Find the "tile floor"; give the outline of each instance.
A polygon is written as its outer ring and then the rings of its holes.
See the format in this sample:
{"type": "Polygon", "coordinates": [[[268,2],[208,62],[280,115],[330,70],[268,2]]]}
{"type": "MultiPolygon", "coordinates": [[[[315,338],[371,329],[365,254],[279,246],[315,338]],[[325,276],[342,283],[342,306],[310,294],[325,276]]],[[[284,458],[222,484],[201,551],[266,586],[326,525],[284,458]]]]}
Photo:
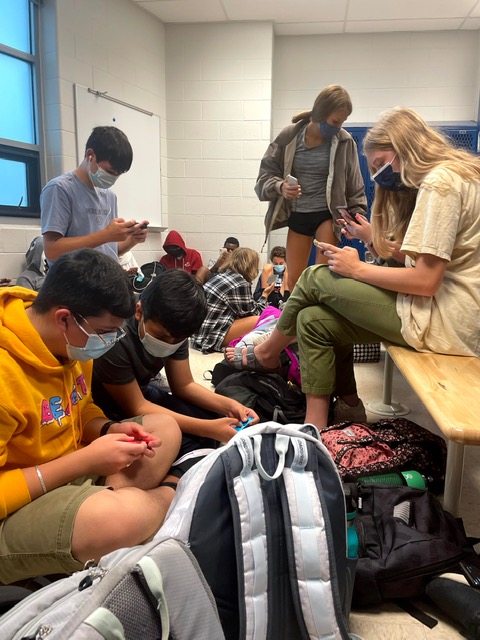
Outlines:
{"type": "MultiPolygon", "coordinates": [[[[423,610],[439,620],[438,625],[431,630],[394,605],[386,605],[366,610],[352,612],[350,620],[350,631],[359,635],[365,640],[452,640],[463,637],[451,621],[432,605],[426,601],[419,604],[423,610]]],[[[465,458],[465,470],[460,513],[463,518],[468,535],[480,537],[480,520],[478,504],[478,497],[480,486],[480,447],[467,447],[465,458]]],[[[410,413],[405,417],[439,434],[438,429],[428,413],[400,374],[395,370],[393,388],[393,401],[402,403],[410,408],[410,413]]],[[[359,394],[367,406],[369,402],[381,401],[383,381],[383,354],[380,363],[356,364],[356,374],[359,394]]],[[[213,368],[214,364],[222,359],[222,353],[204,355],[197,351],[190,350],[191,367],[195,380],[209,388],[213,388],[204,378],[204,372],[213,368]]],[[[380,418],[368,412],[368,419],[374,421],[380,418]]]]}

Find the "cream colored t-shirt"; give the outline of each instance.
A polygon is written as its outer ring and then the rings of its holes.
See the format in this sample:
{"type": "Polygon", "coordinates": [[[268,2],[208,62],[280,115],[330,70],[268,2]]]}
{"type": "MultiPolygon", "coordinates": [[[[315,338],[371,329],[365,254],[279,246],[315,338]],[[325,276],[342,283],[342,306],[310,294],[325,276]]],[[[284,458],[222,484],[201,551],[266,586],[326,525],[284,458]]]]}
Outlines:
{"type": "Polygon", "coordinates": [[[402,294],[397,295],[397,311],[402,323],[402,334],[407,343],[419,351],[431,351],[439,353],[480,356],[480,180],[466,181],[448,168],[437,168],[426,177],[418,193],[416,204],[401,250],[407,255],[405,267],[415,267],[415,259],[420,254],[432,254],[448,261],[443,282],[433,297],[402,294]]]}

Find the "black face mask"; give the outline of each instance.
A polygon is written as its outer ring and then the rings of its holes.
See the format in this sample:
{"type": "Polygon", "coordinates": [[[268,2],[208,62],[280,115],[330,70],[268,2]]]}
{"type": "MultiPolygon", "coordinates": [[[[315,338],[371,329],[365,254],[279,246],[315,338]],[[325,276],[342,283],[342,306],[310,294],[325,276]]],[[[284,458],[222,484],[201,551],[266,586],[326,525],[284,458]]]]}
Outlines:
{"type": "Polygon", "coordinates": [[[173,246],[168,246],[165,250],[168,254],[176,259],[180,259],[184,257],[185,253],[183,249],[182,248],[178,246],[172,245],[173,246]]]}

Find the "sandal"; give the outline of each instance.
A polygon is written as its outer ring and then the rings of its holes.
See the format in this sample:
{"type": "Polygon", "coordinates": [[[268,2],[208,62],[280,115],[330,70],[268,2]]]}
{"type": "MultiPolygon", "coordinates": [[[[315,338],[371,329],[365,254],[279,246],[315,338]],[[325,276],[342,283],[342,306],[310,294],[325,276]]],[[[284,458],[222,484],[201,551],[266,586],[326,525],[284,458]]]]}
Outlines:
{"type": "Polygon", "coordinates": [[[243,354],[242,352],[245,347],[243,345],[239,347],[237,345],[234,349],[234,354],[233,365],[236,369],[254,371],[265,373],[276,373],[282,370],[280,366],[270,369],[263,366],[258,360],[255,354],[254,349],[256,345],[252,344],[248,344],[246,347],[246,363],[243,363],[243,354]]]}

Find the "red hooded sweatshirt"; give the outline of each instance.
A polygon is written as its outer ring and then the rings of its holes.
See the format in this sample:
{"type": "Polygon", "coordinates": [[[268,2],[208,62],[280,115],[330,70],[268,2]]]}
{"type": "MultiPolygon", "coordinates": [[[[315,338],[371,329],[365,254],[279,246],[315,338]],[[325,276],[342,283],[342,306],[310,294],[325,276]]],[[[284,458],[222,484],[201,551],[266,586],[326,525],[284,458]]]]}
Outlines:
{"type": "Polygon", "coordinates": [[[200,253],[194,249],[187,248],[181,234],[174,230],[173,229],[167,236],[163,245],[163,249],[166,251],[171,246],[176,247],[180,247],[184,253],[183,257],[175,257],[167,253],[160,259],[160,263],[164,265],[168,269],[173,269],[175,268],[184,270],[194,275],[203,264],[200,253]]]}

